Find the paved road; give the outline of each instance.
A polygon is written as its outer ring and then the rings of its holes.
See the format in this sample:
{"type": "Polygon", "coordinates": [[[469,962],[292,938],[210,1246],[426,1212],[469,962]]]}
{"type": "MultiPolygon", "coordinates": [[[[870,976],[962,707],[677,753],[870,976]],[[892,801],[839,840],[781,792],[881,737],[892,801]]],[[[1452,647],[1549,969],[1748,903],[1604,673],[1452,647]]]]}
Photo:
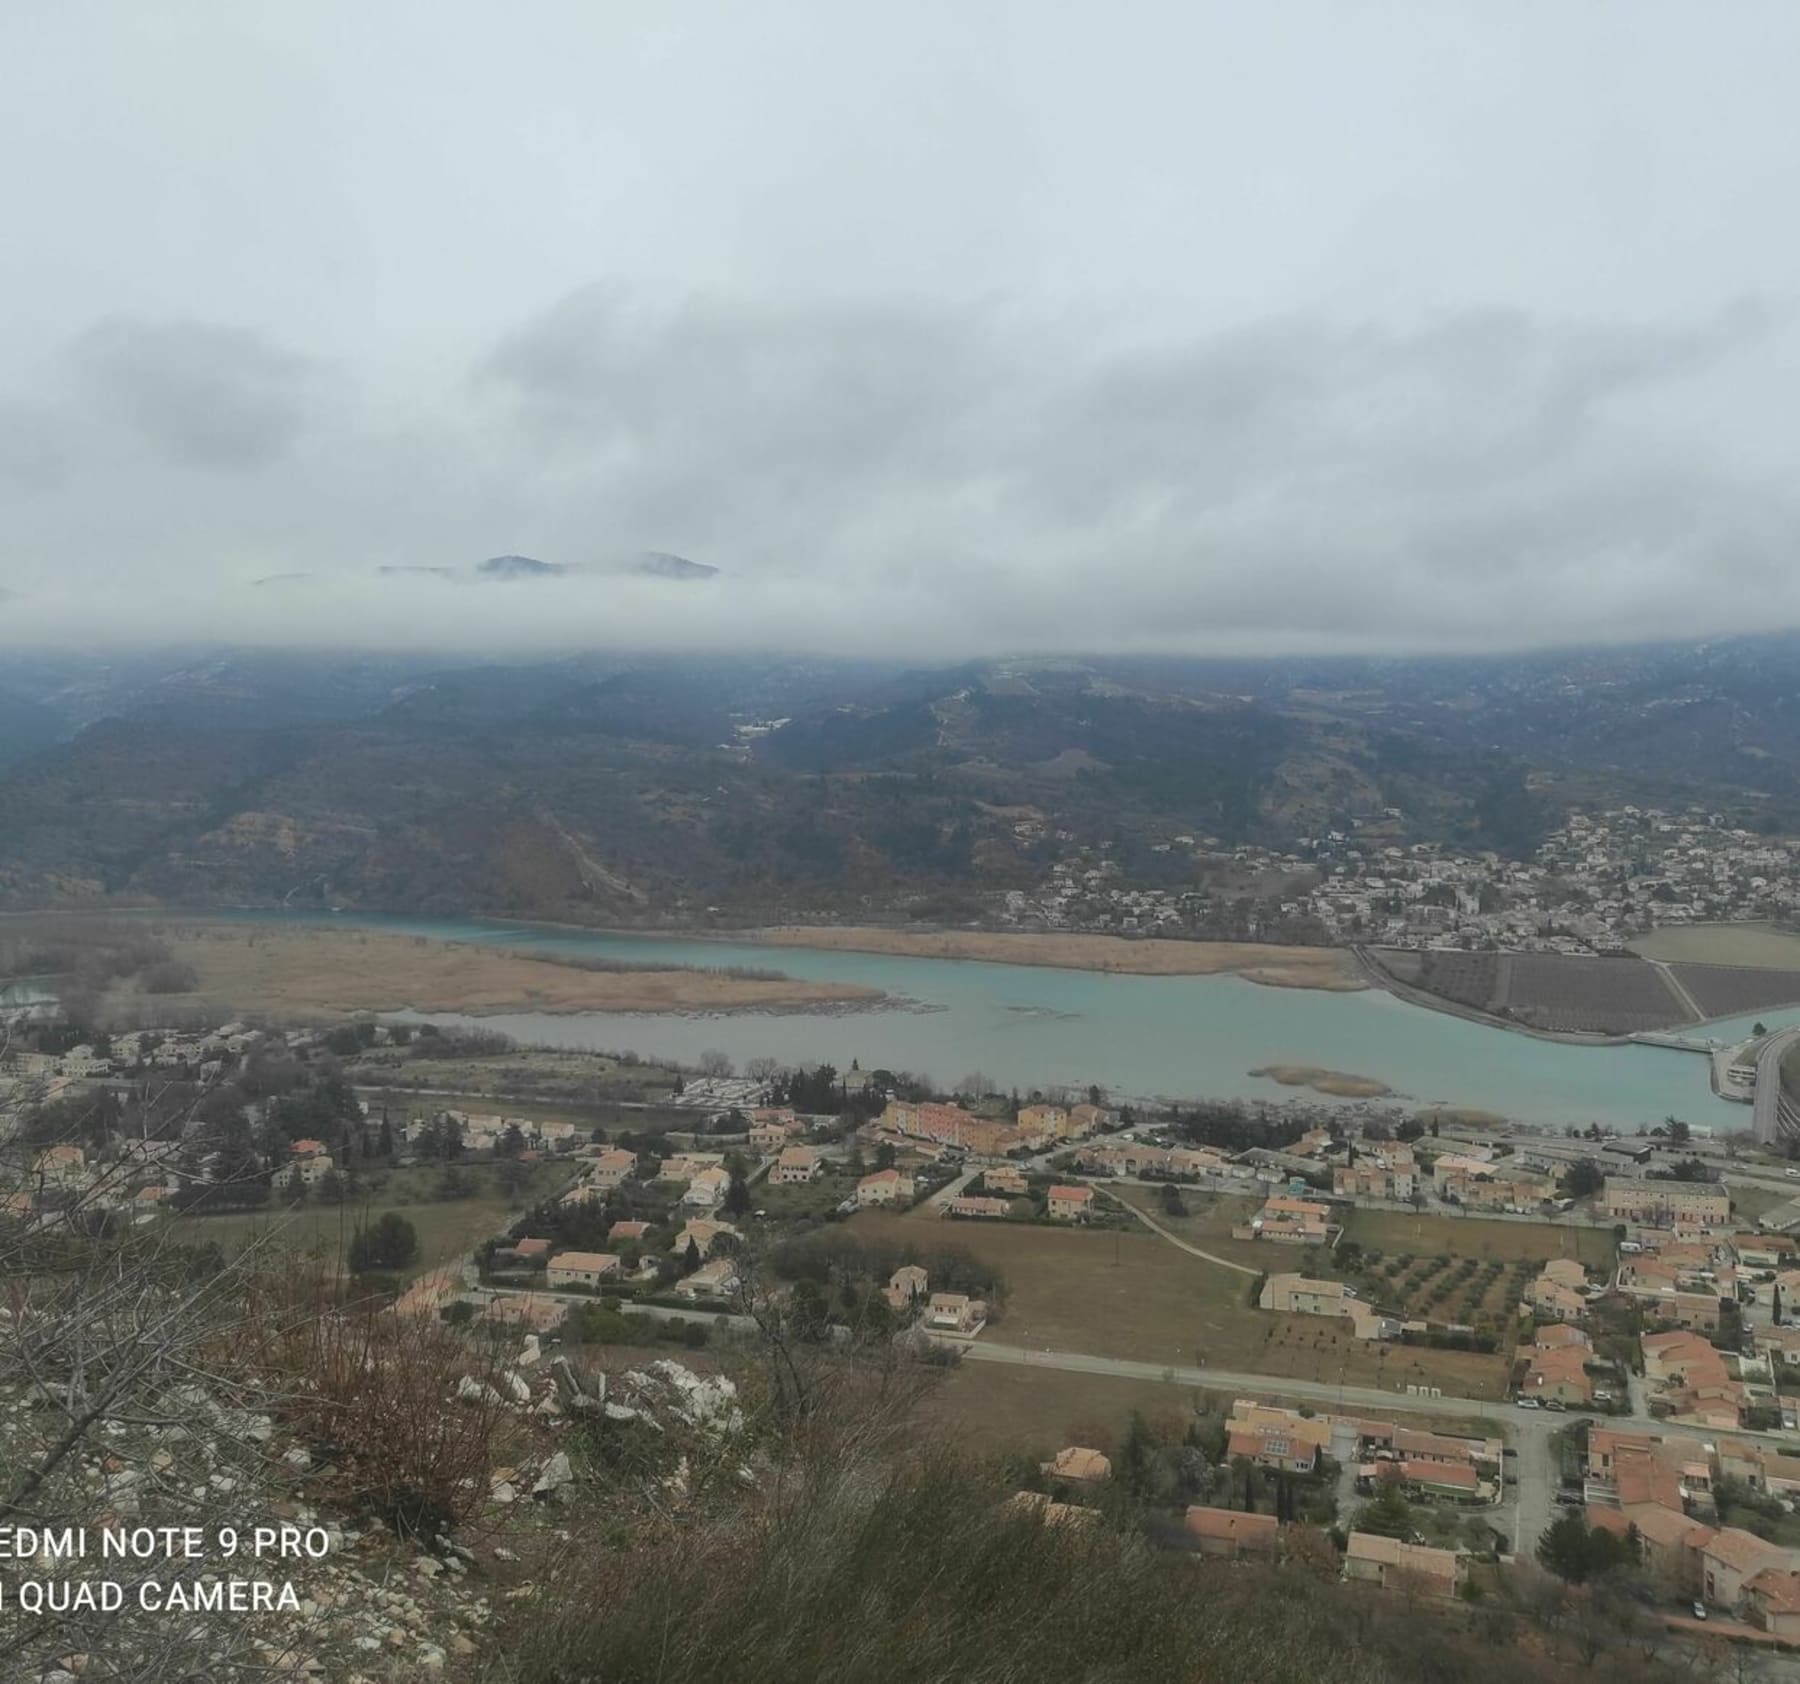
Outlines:
{"type": "Polygon", "coordinates": [[[967,1359],[1139,1380],[1170,1382],[1188,1387],[1222,1391],[1263,1392],[1344,1409],[1391,1412],[1395,1410],[1489,1419],[1521,1433],[1539,1432],[1545,1436],[1567,1420],[1551,1412],[1513,1410],[1497,1402],[1444,1395],[1432,1399],[1376,1388],[1230,1371],[1010,1346],[981,1339],[962,1347],[967,1359]]]}
{"type": "Polygon", "coordinates": [[[1783,1053],[1800,1038],[1800,1027],[1778,1030],[1768,1037],[1758,1055],[1754,1105],[1754,1131],[1757,1142],[1771,1146],[1780,1139],[1780,1131],[1777,1107],[1781,1090],[1780,1069],[1783,1053]]]}
{"type": "Polygon", "coordinates": [[[1550,1439],[1554,1426],[1541,1431],[1519,1430],[1520,1421],[1508,1422],[1517,1452],[1511,1471],[1518,1481],[1512,1492],[1514,1525],[1513,1554],[1521,1555],[1534,1549],[1537,1541],[1549,1524],[1554,1510],[1553,1494],[1560,1482],[1560,1467],[1550,1439]]]}
{"type": "Polygon", "coordinates": [[[923,1208],[935,1211],[941,1215],[951,1200],[961,1195],[981,1171],[980,1165],[965,1170],[960,1176],[928,1197],[924,1202],[923,1208]]]}
{"type": "MultiPolygon", "coordinates": [[[[962,1348],[973,1359],[1143,1380],[1167,1381],[1194,1388],[1272,1392],[1298,1399],[1363,1410],[1418,1412],[1485,1420],[1516,1435],[1536,1432],[1546,1436],[1571,1420],[1570,1412],[1519,1409],[1492,1399],[1477,1399],[1444,1393],[1435,1397],[1416,1396],[1402,1391],[1277,1376],[1004,1345],[981,1339],[962,1348]]],[[[1646,1415],[1633,1414],[1607,1417],[1592,1414],[1588,1417],[1620,1430],[1668,1432],[1668,1423],[1646,1415]]],[[[1745,1428],[1735,1430],[1733,1437],[1792,1442],[1794,1433],[1761,1433],[1745,1428]]]]}
{"type": "Polygon", "coordinates": [[[1660,972],[1665,983],[1682,1008],[1688,1012],[1693,1023],[1700,1024],[1706,1022],[1707,1014],[1684,986],[1668,962],[1650,960],[1650,964],[1660,972]]]}

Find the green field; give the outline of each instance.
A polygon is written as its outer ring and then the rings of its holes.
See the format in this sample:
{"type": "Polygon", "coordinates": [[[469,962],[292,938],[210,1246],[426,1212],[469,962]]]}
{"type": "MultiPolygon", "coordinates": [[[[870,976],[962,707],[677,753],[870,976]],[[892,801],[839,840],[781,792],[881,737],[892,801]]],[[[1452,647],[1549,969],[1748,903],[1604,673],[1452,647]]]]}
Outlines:
{"type": "MultiPolygon", "coordinates": [[[[498,1115],[538,1122],[571,1121],[584,1136],[597,1125],[611,1138],[621,1130],[644,1135],[692,1131],[705,1119],[696,1111],[661,1105],[625,1106],[606,1100],[562,1100],[552,1097],[525,1098],[482,1090],[478,1084],[461,1087],[421,1084],[418,1088],[363,1084],[360,1071],[351,1071],[361,1097],[378,1113],[384,1105],[393,1115],[427,1114],[442,1110],[498,1115]]],[[[459,1073],[453,1065],[444,1074],[453,1076],[459,1073]]]]}
{"type": "Polygon", "coordinates": [[[371,1184],[340,1205],[313,1200],[301,1206],[221,1214],[186,1214],[165,1219],[165,1226],[180,1240],[191,1243],[217,1242],[230,1251],[254,1239],[335,1257],[344,1253],[357,1226],[388,1211],[398,1211],[414,1225],[420,1241],[420,1257],[410,1273],[417,1273],[453,1259],[502,1229],[511,1217],[559,1190],[573,1177],[572,1165],[548,1161],[535,1165],[519,1196],[510,1199],[499,1184],[496,1165],[458,1166],[476,1190],[469,1197],[440,1201],[429,1196],[442,1177],[441,1167],[401,1168],[371,1179],[371,1184]]]}
{"type": "Polygon", "coordinates": [[[765,1175],[753,1181],[749,1188],[753,1210],[765,1211],[771,1221],[793,1221],[811,1218],[822,1219],[839,1204],[855,1193],[856,1177],[828,1170],[810,1182],[776,1185],[765,1175]]]}
{"type": "Polygon", "coordinates": [[[1733,1215],[1742,1223],[1752,1224],[1764,1214],[1794,1197],[1800,1192],[1800,1187],[1786,1189],[1740,1186],[1732,1186],[1729,1190],[1733,1215]]]}

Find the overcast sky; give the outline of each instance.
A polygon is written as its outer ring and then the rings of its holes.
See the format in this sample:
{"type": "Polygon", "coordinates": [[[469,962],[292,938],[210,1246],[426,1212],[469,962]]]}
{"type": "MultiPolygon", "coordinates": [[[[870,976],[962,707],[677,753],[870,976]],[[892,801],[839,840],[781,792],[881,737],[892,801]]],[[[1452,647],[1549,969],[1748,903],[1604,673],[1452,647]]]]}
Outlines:
{"type": "Polygon", "coordinates": [[[0,12],[0,153],[8,162],[0,301],[0,640],[195,636],[557,649],[597,643],[834,645],[867,649],[1491,647],[1800,625],[1800,106],[1800,7],[1791,0],[1260,4],[787,0],[624,7],[585,0],[311,0],[302,5],[66,0],[0,12]],[[380,573],[382,567],[467,567],[501,551],[598,566],[651,548],[719,566],[706,585],[607,579],[500,585],[380,573]]]}

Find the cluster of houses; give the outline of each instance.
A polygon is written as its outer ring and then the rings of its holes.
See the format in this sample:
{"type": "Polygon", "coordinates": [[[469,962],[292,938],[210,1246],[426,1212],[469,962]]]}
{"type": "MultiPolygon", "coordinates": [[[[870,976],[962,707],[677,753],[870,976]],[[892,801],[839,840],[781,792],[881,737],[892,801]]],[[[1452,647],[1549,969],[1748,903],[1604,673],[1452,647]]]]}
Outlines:
{"type": "MultiPolygon", "coordinates": [[[[1429,1157],[1410,1143],[1316,1126],[1281,1148],[1254,1147],[1232,1157],[1210,1148],[1151,1143],[1128,1136],[1088,1142],[1075,1156],[1074,1166],[1087,1174],[1156,1180],[1195,1180],[1225,1191],[1241,1191],[1248,1182],[1309,1201],[1421,1206],[1430,1198],[1454,1209],[1514,1214],[1537,1214],[1561,1201],[1547,1162],[1504,1148],[1471,1141],[1429,1157]]],[[[1331,1222],[1321,1219],[1298,1230],[1291,1221],[1265,1220],[1247,1225],[1239,1237],[1280,1239],[1296,1243],[1324,1243],[1331,1222]]]]}
{"type": "MultiPolygon", "coordinates": [[[[1230,867],[1232,876],[1310,880],[1310,886],[1279,901],[1138,886],[1127,880],[1108,843],[1064,847],[1039,886],[1007,892],[1003,917],[1018,925],[1123,931],[1194,930],[1269,940],[1376,942],[1389,946],[1597,953],[1621,951],[1630,937],[1659,925],[1786,915],[1800,908],[1800,844],[1732,826],[1718,812],[1631,807],[1573,814],[1545,839],[1532,860],[1513,860],[1488,851],[1465,852],[1437,842],[1406,843],[1404,814],[1392,807],[1351,820],[1347,828],[1300,839],[1288,850],[1222,845],[1217,838],[1182,831],[1152,844],[1152,851],[1230,867]]],[[[1021,840],[1042,841],[1042,822],[1024,819],[1013,826],[1021,840]]],[[[1072,833],[1055,830],[1052,839],[1073,845],[1072,833]]]]}
{"type": "MultiPolygon", "coordinates": [[[[948,1219],[983,1220],[1006,1219],[1014,1213],[1016,1198],[1028,1193],[1028,1183],[1018,1170],[988,1170],[982,1177],[983,1192],[958,1194],[944,1201],[941,1213],[948,1219]]],[[[1053,1184],[1046,1191],[1045,1213],[1051,1221],[1077,1223],[1086,1221],[1094,1207],[1095,1195],[1092,1188],[1079,1184],[1053,1184]]]]}
{"type": "MultiPolygon", "coordinates": [[[[767,1172],[771,1186],[808,1184],[826,1173],[822,1152],[793,1138],[802,1130],[793,1113],[758,1113],[751,1125],[752,1144],[761,1153],[774,1155],[767,1172]]],[[[660,1160],[651,1179],[683,1186],[680,1202],[684,1208],[709,1211],[723,1203],[732,1182],[723,1152],[691,1151],[674,1152],[660,1160]]],[[[587,1163],[579,1179],[562,1194],[562,1201],[571,1204],[597,1202],[608,1192],[639,1175],[639,1154],[620,1148],[599,1151],[587,1163]]],[[[906,1177],[889,1182],[867,1177],[868,1197],[859,1184],[858,1203],[877,1203],[896,1196],[906,1177]]]]}
{"type": "MultiPolygon", "coordinates": [[[[657,1274],[655,1258],[640,1256],[635,1269],[627,1265],[624,1247],[643,1241],[651,1225],[637,1219],[613,1222],[605,1243],[620,1249],[597,1252],[558,1248],[550,1239],[529,1236],[513,1239],[493,1252],[491,1265],[503,1278],[507,1271],[543,1276],[543,1291],[526,1288],[497,1291],[481,1310],[485,1320],[522,1325],[539,1334],[553,1330],[569,1311],[569,1302],[556,1294],[599,1292],[608,1284],[649,1280],[657,1274]]],[[[971,1341],[983,1331],[990,1317],[990,1304],[965,1292],[931,1290],[928,1271],[909,1263],[896,1268],[881,1291],[884,1301],[899,1320],[940,1339],[971,1341]]],[[[694,1216],[674,1236],[670,1249],[678,1257],[692,1245],[705,1261],[671,1286],[675,1296],[697,1302],[727,1300],[744,1285],[733,1248],[708,1256],[720,1235],[741,1242],[740,1231],[726,1223],[694,1216]]],[[[396,1305],[400,1312],[435,1313],[463,1290],[458,1273],[446,1270],[420,1277],[396,1305]]]]}
{"type": "Polygon", "coordinates": [[[1228,1421],[1227,1459],[1243,1458],[1262,1468],[1309,1475],[1319,1469],[1321,1456],[1356,1466],[1358,1482],[1367,1488],[1393,1483],[1420,1495],[1447,1496],[1459,1501],[1487,1503],[1497,1502],[1501,1489],[1503,1445],[1499,1438],[1443,1435],[1366,1417],[1302,1412],[1237,1398],[1228,1421]]]}
{"type": "MultiPolygon", "coordinates": [[[[519,1237],[495,1249],[490,1262],[495,1271],[521,1270],[531,1274],[541,1271],[550,1292],[599,1291],[606,1283],[655,1276],[655,1258],[640,1256],[634,1276],[622,1251],[591,1252],[568,1248],[557,1250],[554,1242],[543,1237],[519,1237]]],[[[705,1261],[672,1285],[675,1295],[692,1299],[717,1299],[730,1295],[739,1286],[739,1273],[730,1251],[710,1256],[719,1237],[741,1242],[741,1232],[730,1224],[704,1217],[689,1217],[674,1234],[669,1250],[678,1257],[688,1254],[690,1247],[705,1261]]],[[[620,1219],[608,1229],[607,1243],[613,1246],[640,1245],[652,1226],[643,1220],[620,1219]]],[[[494,1319],[508,1319],[507,1306],[503,1306],[494,1319]]]]}
{"type": "MultiPolygon", "coordinates": [[[[1411,1498],[1436,1500],[1461,1505],[1489,1505],[1498,1501],[1503,1488],[1503,1446],[1498,1439],[1454,1437],[1353,1416],[1313,1415],[1238,1399],[1229,1420],[1225,1457],[1230,1464],[1242,1459],[1262,1468],[1304,1475],[1319,1472],[1323,1457],[1355,1467],[1357,1489],[1367,1492],[1395,1485],[1411,1498]]],[[[1352,1530],[1346,1544],[1342,1569],[1346,1578],[1436,1596],[1453,1597],[1465,1573],[1467,1561],[1462,1554],[1352,1530]]],[[[1186,1531],[1196,1551],[1214,1557],[1278,1559],[1292,1549],[1294,1525],[1273,1516],[1194,1504],[1186,1512],[1186,1531]]]]}
{"type": "MultiPolygon", "coordinates": [[[[90,1082],[157,1071],[205,1086],[221,1077],[228,1061],[264,1044],[304,1053],[323,1043],[317,1031],[266,1032],[235,1021],[213,1029],[191,1031],[153,1030],[123,1032],[101,1043],[84,1043],[59,1052],[33,1051],[0,1036],[0,1148],[14,1140],[25,1111],[35,1104],[67,1098],[90,1082]]],[[[105,1144],[56,1146],[14,1161],[17,1172],[0,1203],[0,1215],[15,1219],[52,1218],[73,1195],[87,1208],[140,1217],[150,1216],[187,1181],[205,1179],[205,1165],[184,1161],[180,1141],[116,1140],[105,1144]]],[[[332,1165],[310,1156],[286,1172],[307,1184],[323,1177],[332,1165]]]]}
{"type": "Polygon", "coordinates": [[[1520,1405],[1555,1409],[1580,1408],[1613,1401],[1611,1391],[1597,1385],[1591,1339],[1584,1327],[1593,1293],[1585,1267],[1576,1259],[1550,1259],[1524,1290],[1521,1309],[1532,1317],[1533,1327],[1515,1351],[1515,1367],[1524,1364],[1514,1387],[1520,1405]]]}
{"type": "Polygon", "coordinates": [[[1322,1176],[1329,1174],[1331,1195],[1339,1201],[1420,1205],[1430,1198],[1455,1209],[1510,1214],[1538,1214],[1558,1199],[1556,1182],[1543,1163],[1529,1161],[1529,1155],[1478,1142],[1461,1142],[1428,1158],[1411,1143],[1314,1128],[1278,1153],[1252,1152],[1245,1157],[1267,1164],[1261,1178],[1272,1179],[1271,1171],[1301,1175],[1323,1187],[1322,1176]]]}
{"type": "Polygon", "coordinates": [[[1730,1198],[1726,1189],[1715,1183],[1657,1179],[1642,1179],[1607,1176],[1596,1204],[1597,1213],[1612,1223],[1682,1234],[1698,1234],[1725,1227],[1730,1221],[1730,1198]]]}
{"type": "MultiPolygon", "coordinates": [[[[1237,1400],[1229,1424],[1227,1462],[1243,1458],[1260,1467],[1298,1474],[1315,1473],[1322,1455],[1359,1459],[1359,1485],[1394,1482],[1418,1496],[1443,1496],[1455,1501],[1492,1502],[1500,1482],[1501,1448],[1497,1441],[1456,1439],[1348,1417],[1311,1416],[1237,1400]]],[[[1347,1579],[1435,1597],[1454,1597],[1466,1570],[1465,1558],[1459,1553],[1352,1531],[1345,1547],[1341,1570],[1347,1579]]],[[[1298,1534],[1317,1530],[1270,1514],[1192,1504],[1185,1513],[1185,1534],[1196,1554],[1226,1560],[1278,1561],[1295,1549],[1298,1534]]],[[[1053,1525],[1088,1524],[1099,1517],[1092,1500],[1112,1477],[1112,1462],[1101,1450],[1069,1445],[1038,1466],[1049,1490],[1018,1492],[1008,1503],[1053,1525]]]]}
{"type": "Polygon", "coordinates": [[[916,1264],[906,1264],[896,1269],[883,1289],[883,1296],[889,1308],[902,1318],[916,1316],[919,1326],[931,1333],[956,1339],[972,1339],[982,1331],[989,1317],[989,1304],[966,1293],[930,1290],[928,1270],[916,1264]]]}
{"type": "Polygon", "coordinates": [[[1583,1499],[1589,1524],[1636,1540],[1642,1563],[1672,1596],[1695,1599],[1743,1618],[1780,1639],[1800,1640],[1800,1550],[1774,1544],[1743,1528],[1718,1525],[1717,1495],[1722,1481],[1733,1481],[1758,1493],[1791,1502],[1800,1495],[1800,1461],[1760,1443],[1723,1436],[1710,1440],[1687,1434],[1623,1432],[1597,1427],[1588,1432],[1583,1499]]]}
{"type": "Polygon", "coordinates": [[[1082,1147],[1075,1159],[1076,1166],[1087,1173],[1130,1178],[1188,1178],[1214,1177],[1226,1180],[1249,1181],[1256,1177],[1253,1165],[1235,1160],[1209,1148],[1166,1147],[1127,1138],[1092,1142],[1082,1147]]]}
{"type": "Polygon", "coordinates": [[[1076,1141],[1117,1124],[1115,1114],[1097,1105],[1032,1104],[1020,1108],[1013,1123],[980,1116],[953,1102],[891,1100],[874,1124],[873,1136],[935,1155],[948,1151],[983,1159],[1001,1159],[1019,1151],[1041,1151],[1064,1142],[1076,1141]]]}
{"type": "Polygon", "coordinates": [[[1326,1244],[1331,1234],[1330,1205],[1291,1196],[1275,1194],[1269,1197],[1258,1212],[1245,1223],[1232,1228],[1233,1237],[1242,1240],[1266,1240],[1278,1243],[1316,1245],[1326,1244]]]}
{"type": "Polygon", "coordinates": [[[575,1150],[589,1138],[588,1131],[572,1122],[526,1118],[503,1114],[453,1110],[410,1114],[394,1126],[398,1137],[411,1147],[426,1143],[434,1133],[450,1123],[465,1150],[476,1153],[497,1151],[510,1136],[522,1140],[527,1152],[565,1152],[575,1150]]]}
{"type": "MultiPolygon", "coordinates": [[[[0,1200],[0,1215],[19,1220],[55,1221],[72,1200],[84,1210],[146,1220],[165,1208],[184,1186],[207,1181],[214,1173],[207,1160],[190,1154],[181,1140],[143,1139],[111,1140],[101,1149],[65,1142],[27,1152],[20,1161],[17,1179],[0,1200]]],[[[302,1138],[289,1144],[287,1161],[265,1178],[278,1187],[297,1190],[317,1187],[338,1168],[322,1141],[302,1138]]]]}
{"type": "Polygon", "coordinates": [[[1800,1292],[1799,1243],[1791,1238],[1732,1229],[1727,1196],[1717,1188],[1679,1183],[1607,1183],[1612,1207],[1634,1219],[1611,1282],[1596,1288],[1579,1262],[1554,1260],[1525,1288],[1524,1303],[1536,1329],[1516,1354],[1524,1366],[1516,1385],[1519,1402],[1554,1408],[1610,1407],[1616,1398],[1595,1380],[1597,1367],[1585,1327],[1595,1300],[1605,1295],[1632,1303],[1647,1328],[1640,1340],[1648,1407],[1674,1423],[1716,1430],[1743,1426],[1755,1412],[1779,1409],[1777,1379],[1782,1369],[1800,1362],[1800,1328],[1784,1325],[1784,1309],[1800,1292]]]}
{"type": "Polygon", "coordinates": [[[1727,1198],[1719,1189],[1657,1182],[1649,1185],[1700,1195],[1699,1202],[1681,1198],[1654,1208],[1661,1225],[1635,1227],[1623,1246],[1612,1290],[1637,1305],[1650,1329],[1641,1340],[1651,1406],[1676,1421],[1722,1429],[1743,1424],[1751,1411],[1777,1408],[1779,1375],[1800,1361],[1800,1327],[1787,1325],[1787,1310],[1800,1299],[1800,1243],[1791,1236],[1739,1230],[1730,1225],[1727,1198]],[[1727,1356],[1712,1343],[1721,1333],[1738,1350],[1727,1356]]]}
{"type": "Polygon", "coordinates": [[[1517,1397],[1521,1404],[1556,1409],[1588,1407],[1611,1396],[1599,1390],[1589,1370],[1592,1359],[1591,1339],[1585,1330],[1566,1321],[1539,1327],[1515,1352],[1515,1362],[1525,1364],[1517,1385],[1517,1397]]]}
{"type": "Polygon", "coordinates": [[[0,1053],[0,1074],[50,1084],[53,1095],[57,1082],[90,1080],[149,1071],[180,1072],[203,1085],[219,1077],[227,1057],[241,1056],[259,1042],[284,1044],[293,1052],[309,1051],[323,1043],[317,1031],[261,1031],[238,1021],[207,1030],[149,1030],[122,1032],[107,1039],[104,1044],[84,1043],[54,1054],[11,1047],[0,1053]]]}
{"type": "Polygon", "coordinates": [[[0,1193],[0,1218],[24,1222],[57,1220],[56,1213],[73,1200],[84,1209],[140,1219],[154,1216],[178,1188],[183,1173],[178,1165],[181,1143],[148,1140],[122,1143],[115,1154],[103,1159],[76,1144],[59,1144],[28,1152],[19,1166],[20,1172],[0,1193]]]}

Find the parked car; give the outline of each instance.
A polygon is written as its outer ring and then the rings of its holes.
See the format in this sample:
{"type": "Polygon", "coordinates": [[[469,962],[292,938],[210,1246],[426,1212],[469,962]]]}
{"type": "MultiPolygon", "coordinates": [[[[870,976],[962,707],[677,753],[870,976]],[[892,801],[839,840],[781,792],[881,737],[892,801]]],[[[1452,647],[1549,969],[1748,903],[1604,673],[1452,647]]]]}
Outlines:
{"type": "Polygon", "coordinates": [[[1515,1399],[1516,1406],[1525,1409],[1536,1409],[1540,1407],[1539,1400],[1522,1396],[1515,1399]]]}
{"type": "Polygon", "coordinates": [[[1553,1501],[1557,1504],[1567,1506],[1581,1506],[1585,1500],[1580,1492],[1565,1490],[1559,1490],[1554,1494],[1553,1501]]]}
{"type": "Polygon", "coordinates": [[[1708,1617],[1707,1610],[1703,1601],[1696,1599],[1692,1605],[1693,1616],[1698,1620],[1705,1621],[1708,1617]]]}

